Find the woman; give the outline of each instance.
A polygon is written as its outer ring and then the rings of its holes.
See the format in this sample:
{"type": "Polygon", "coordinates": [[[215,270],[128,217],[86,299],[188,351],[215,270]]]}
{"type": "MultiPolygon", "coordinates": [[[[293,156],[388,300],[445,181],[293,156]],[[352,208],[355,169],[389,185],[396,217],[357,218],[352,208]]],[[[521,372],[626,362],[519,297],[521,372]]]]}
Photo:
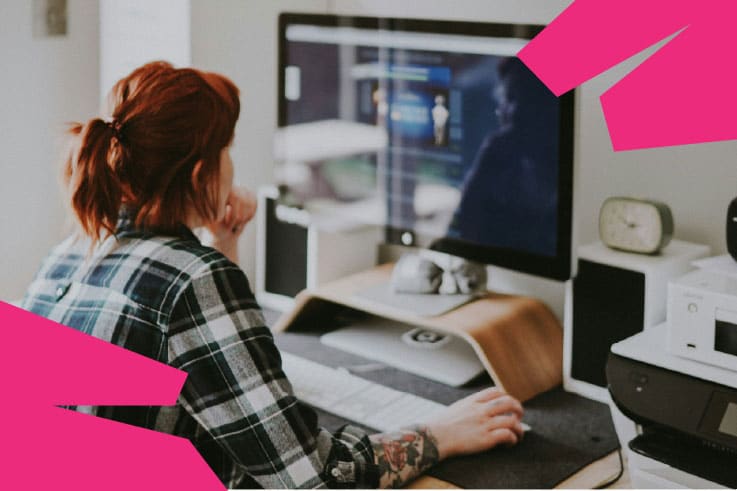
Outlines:
{"type": "Polygon", "coordinates": [[[484,450],[500,443],[514,444],[522,435],[520,403],[498,391],[488,390],[454,404],[437,420],[391,434],[368,435],[349,425],[333,435],[318,427],[315,412],[297,401],[281,368],[281,359],[243,272],[237,266],[237,240],[254,211],[252,198],[232,186],[233,167],[228,151],[240,109],[237,87],[220,75],[189,69],[176,69],[162,62],[143,66],[115,85],[110,98],[110,120],[95,119],[72,127],[74,146],[65,168],[65,180],[80,232],[53,249],[24,298],[24,308],[170,365],[189,373],[176,407],[75,407],[80,411],[188,438],[227,487],[398,487],[445,457],[484,450]],[[213,233],[213,247],[203,246],[191,230],[205,226],[213,233]]]}

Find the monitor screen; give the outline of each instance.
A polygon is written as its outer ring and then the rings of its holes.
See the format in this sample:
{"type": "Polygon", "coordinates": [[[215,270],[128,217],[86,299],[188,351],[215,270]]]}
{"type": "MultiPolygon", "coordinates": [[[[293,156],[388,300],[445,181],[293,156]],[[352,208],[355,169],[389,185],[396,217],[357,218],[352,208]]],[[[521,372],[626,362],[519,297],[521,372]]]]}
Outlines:
{"type": "Polygon", "coordinates": [[[475,260],[553,278],[566,279],[570,274],[573,94],[558,99],[514,56],[542,27],[501,24],[344,17],[322,15],[282,14],[280,19],[279,110],[280,133],[275,146],[277,157],[283,164],[280,179],[308,206],[356,220],[385,225],[389,242],[428,247],[475,260]]]}

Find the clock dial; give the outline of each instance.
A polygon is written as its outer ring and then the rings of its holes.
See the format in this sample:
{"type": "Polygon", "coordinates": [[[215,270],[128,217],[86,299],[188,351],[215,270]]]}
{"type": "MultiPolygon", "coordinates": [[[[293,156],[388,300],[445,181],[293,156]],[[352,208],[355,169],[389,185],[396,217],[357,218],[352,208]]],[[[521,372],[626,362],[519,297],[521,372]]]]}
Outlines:
{"type": "Polygon", "coordinates": [[[672,220],[667,206],[661,203],[627,198],[611,198],[606,200],[601,210],[599,227],[602,241],[609,246],[615,248],[633,252],[646,253],[654,253],[664,246],[668,241],[672,232],[672,220]]]}

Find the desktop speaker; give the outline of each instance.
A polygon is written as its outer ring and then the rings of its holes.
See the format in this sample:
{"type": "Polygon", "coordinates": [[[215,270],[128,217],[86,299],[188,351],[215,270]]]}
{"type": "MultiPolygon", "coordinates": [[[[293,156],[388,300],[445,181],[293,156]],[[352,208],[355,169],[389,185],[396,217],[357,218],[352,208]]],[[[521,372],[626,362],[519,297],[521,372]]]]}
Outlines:
{"type": "Polygon", "coordinates": [[[643,255],[612,250],[600,243],[580,247],[577,256],[577,273],[567,288],[564,329],[564,386],[567,390],[604,402],[609,400],[605,370],[605,366],[611,345],[665,320],[668,281],[690,271],[692,261],[708,255],[709,247],[674,240],[658,255],[643,255]]]}
{"type": "Polygon", "coordinates": [[[728,207],[727,215],[726,230],[727,249],[732,258],[737,259],[737,197],[731,201],[728,207]]]}
{"type": "Polygon", "coordinates": [[[279,195],[277,187],[260,187],[258,194],[257,229],[256,297],[262,307],[283,311],[289,310],[292,306],[294,297],[301,291],[344,276],[372,268],[376,265],[377,247],[382,238],[383,231],[380,227],[342,223],[313,215],[306,210],[281,204],[278,199],[279,195]]]}

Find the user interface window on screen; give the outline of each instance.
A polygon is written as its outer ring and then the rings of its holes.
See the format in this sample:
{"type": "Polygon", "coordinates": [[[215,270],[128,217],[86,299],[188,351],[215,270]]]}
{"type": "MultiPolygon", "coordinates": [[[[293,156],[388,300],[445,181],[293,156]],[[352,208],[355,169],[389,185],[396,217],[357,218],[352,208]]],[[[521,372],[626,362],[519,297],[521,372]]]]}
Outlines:
{"type": "Polygon", "coordinates": [[[357,219],[415,231],[418,235],[435,238],[447,237],[481,245],[500,247],[555,257],[557,240],[559,133],[559,100],[514,56],[525,40],[298,25],[287,26],[287,48],[285,74],[286,124],[304,130],[323,128],[336,141],[333,155],[316,132],[314,139],[288,141],[300,145],[323,145],[325,152],[318,160],[300,159],[298,149],[292,149],[287,173],[290,185],[316,206],[353,215],[357,219]]]}

